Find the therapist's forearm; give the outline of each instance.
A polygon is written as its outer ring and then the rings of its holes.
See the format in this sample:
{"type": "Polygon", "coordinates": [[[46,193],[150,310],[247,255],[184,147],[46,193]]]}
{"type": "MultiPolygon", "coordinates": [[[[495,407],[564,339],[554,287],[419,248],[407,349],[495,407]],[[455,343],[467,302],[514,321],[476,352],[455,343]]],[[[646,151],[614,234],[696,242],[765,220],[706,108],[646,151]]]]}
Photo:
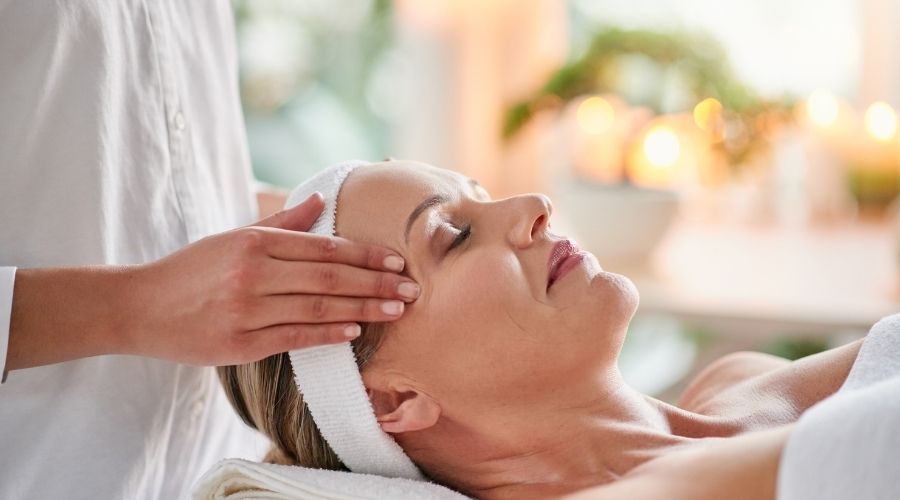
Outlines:
{"type": "Polygon", "coordinates": [[[127,339],[122,333],[128,331],[129,323],[139,319],[140,309],[129,303],[133,277],[131,267],[95,266],[70,268],[18,269],[15,280],[6,369],[13,370],[61,362],[98,355],[125,352],[127,339]]]}

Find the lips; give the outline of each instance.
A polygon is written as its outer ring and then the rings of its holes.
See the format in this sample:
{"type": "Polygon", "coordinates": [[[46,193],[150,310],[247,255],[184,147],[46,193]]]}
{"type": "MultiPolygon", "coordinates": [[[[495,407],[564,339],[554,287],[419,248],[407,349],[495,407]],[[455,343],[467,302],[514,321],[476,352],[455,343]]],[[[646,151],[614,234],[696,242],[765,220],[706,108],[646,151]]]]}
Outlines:
{"type": "Polygon", "coordinates": [[[548,262],[548,274],[547,289],[548,289],[583,258],[583,252],[569,239],[558,241],[553,247],[548,262]]]}

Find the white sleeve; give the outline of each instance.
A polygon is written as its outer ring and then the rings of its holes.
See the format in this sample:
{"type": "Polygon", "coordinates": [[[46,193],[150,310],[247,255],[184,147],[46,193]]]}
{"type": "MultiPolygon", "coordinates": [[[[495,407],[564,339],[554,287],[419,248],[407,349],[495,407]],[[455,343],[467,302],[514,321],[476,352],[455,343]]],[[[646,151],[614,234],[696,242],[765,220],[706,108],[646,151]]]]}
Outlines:
{"type": "Polygon", "coordinates": [[[7,353],[9,338],[11,314],[14,282],[16,267],[0,267],[0,375],[0,384],[6,381],[6,367],[7,353]]]}

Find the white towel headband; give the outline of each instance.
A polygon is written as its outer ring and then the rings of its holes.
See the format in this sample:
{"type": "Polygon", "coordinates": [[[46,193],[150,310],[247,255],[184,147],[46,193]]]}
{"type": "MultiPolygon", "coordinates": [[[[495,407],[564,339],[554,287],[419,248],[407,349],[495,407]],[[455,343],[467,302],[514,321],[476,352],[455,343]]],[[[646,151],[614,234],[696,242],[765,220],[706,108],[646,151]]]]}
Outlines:
{"type": "MultiPolygon", "coordinates": [[[[295,350],[289,353],[296,383],[319,431],[344,465],[354,472],[412,479],[424,479],[420,472],[398,444],[380,428],[364,386],[350,342],[295,350]]],[[[294,207],[318,190],[324,196],[325,208],[308,232],[331,236],[335,234],[337,199],[344,180],[357,167],[368,164],[362,161],[349,161],[329,167],[294,189],[286,202],[285,208],[294,207]]]]}

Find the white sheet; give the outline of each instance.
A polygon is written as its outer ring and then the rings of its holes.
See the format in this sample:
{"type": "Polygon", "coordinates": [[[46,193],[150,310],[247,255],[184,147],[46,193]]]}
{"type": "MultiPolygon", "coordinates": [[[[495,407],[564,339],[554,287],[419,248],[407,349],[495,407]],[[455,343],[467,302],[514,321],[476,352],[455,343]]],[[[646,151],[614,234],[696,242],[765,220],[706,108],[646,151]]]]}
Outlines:
{"type": "Polygon", "coordinates": [[[778,500],[855,500],[900,499],[900,314],[880,320],[871,330],[844,385],[838,392],[810,409],[801,417],[784,450],[779,470],[777,496],[778,500]]]}
{"type": "Polygon", "coordinates": [[[468,498],[447,488],[431,483],[401,478],[389,478],[373,475],[260,463],[236,459],[230,459],[218,463],[200,479],[194,490],[193,500],[234,500],[255,499],[280,500],[295,499],[299,500],[316,499],[354,500],[399,499],[464,500],[468,498]]]}

